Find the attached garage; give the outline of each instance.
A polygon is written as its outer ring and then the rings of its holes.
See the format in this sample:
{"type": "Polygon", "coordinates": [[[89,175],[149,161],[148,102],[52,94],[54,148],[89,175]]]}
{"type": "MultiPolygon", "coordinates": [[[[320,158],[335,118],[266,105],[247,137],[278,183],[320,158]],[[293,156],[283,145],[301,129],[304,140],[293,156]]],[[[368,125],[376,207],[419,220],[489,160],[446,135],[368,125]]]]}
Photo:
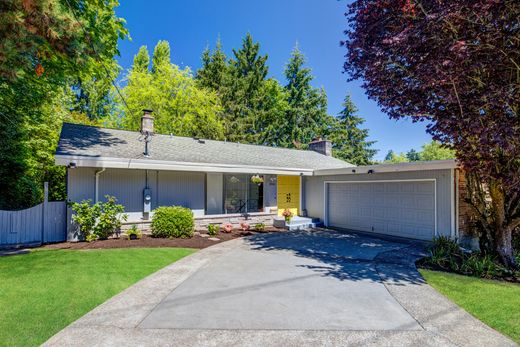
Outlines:
{"type": "Polygon", "coordinates": [[[438,161],[395,164],[384,164],[342,169],[316,170],[313,176],[304,178],[304,201],[302,207],[309,216],[319,218],[327,227],[425,240],[431,240],[438,235],[456,237],[458,228],[457,206],[456,163],[452,161],[438,161]]]}
{"type": "Polygon", "coordinates": [[[326,218],[329,226],[339,228],[427,240],[434,238],[436,227],[435,190],[435,180],[414,180],[413,181],[335,182],[326,182],[326,194],[328,210],[326,218]]]}

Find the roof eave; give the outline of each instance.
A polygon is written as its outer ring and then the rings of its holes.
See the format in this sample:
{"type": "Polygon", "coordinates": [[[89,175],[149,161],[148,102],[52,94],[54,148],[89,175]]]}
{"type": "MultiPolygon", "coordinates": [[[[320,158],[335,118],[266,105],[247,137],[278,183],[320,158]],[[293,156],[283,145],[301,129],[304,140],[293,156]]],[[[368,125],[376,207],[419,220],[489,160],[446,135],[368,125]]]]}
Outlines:
{"type": "Polygon", "coordinates": [[[382,164],[361,166],[357,166],[348,168],[332,169],[322,169],[314,171],[314,175],[317,176],[347,174],[355,175],[360,174],[366,174],[370,171],[374,173],[403,172],[412,171],[437,170],[448,169],[453,169],[458,167],[457,161],[453,159],[448,160],[442,160],[419,162],[414,162],[391,164],[382,164]]]}
{"type": "Polygon", "coordinates": [[[133,169],[163,170],[170,171],[184,171],[207,172],[232,173],[269,174],[310,176],[314,173],[312,169],[294,168],[288,168],[282,167],[278,168],[257,166],[205,163],[181,162],[167,161],[148,159],[133,159],[123,158],[101,157],[77,156],[73,155],[55,154],[55,165],[68,166],[72,164],[76,167],[110,168],[133,169]]]}

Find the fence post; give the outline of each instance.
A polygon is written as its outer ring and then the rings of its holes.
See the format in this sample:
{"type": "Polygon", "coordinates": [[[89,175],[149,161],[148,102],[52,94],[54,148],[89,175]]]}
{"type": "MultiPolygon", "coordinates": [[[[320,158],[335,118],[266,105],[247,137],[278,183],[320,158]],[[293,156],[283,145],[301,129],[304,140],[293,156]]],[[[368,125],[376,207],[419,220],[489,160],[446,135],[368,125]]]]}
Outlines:
{"type": "Polygon", "coordinates": [[[42,206],[42,218],[41,237],[41,243],[43,244],[45,241],[45,227],[46,223],[45,219],[48,202],[48,182],[44,182],[44,200],[42,206]]]}

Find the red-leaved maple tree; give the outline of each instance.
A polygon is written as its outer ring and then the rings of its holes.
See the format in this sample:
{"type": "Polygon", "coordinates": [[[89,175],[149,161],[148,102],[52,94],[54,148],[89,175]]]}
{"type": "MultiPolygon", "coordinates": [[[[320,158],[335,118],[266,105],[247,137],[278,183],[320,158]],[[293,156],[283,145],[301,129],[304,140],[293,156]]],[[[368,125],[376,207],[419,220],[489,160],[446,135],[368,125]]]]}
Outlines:
{"type": "Polygon", "coordinates": [[[493,250],[497,252],[504,264],[511,268],[517,267],[511,243],[513,231],[520,226],[520,2],[516,0],[355,0],[347,11],[348,25],[344,44],[347,49],[344,69],[352,79],[361,79],[369,97],[377,101],[381,108],[392,118],[410,117],[415,121],[428,121],[428,131],[436,139],[456,150],[458,160],[471,179],[468,200],[474,209],[484,234],[490,237],[493,250]]]}

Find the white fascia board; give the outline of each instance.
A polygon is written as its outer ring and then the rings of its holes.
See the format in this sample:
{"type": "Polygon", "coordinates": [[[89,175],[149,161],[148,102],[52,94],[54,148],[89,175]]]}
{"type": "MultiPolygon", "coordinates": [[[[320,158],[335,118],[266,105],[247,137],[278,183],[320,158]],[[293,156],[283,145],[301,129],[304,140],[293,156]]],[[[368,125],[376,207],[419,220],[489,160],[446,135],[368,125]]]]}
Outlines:
{"type": "Polygon", "coordinates": [[[179,171],[211,172],[230,173],[272,174],[277,175],[298,175],[311,176],[314,172],[308,169],[292,168],[271,168],[273,167],[231,165],[207,163],[199,163],[162,161],[146,159],[130,159],[120,158],[98,157],[75,156],[67,155],[55,155],[55,164],[60,165],[67,166],[73,163],[78,167],[116,168],[179,171]]]}
{"type": "Polygon", "coordinates": [[[314,170],[314,176],[339,175],[344,175],[348,174],[352,175],[363,174],[367,174],[370,169],[375,173],[401,172],[430,170],[451,169],[457,168],[458,166],[457,162],[453,159],[449,160],[426,161],[422,162],[413,162],[393,164],[383,164],[360,166],[356,166],[347,168],[335,169],[330,169],[314,170]]]}

